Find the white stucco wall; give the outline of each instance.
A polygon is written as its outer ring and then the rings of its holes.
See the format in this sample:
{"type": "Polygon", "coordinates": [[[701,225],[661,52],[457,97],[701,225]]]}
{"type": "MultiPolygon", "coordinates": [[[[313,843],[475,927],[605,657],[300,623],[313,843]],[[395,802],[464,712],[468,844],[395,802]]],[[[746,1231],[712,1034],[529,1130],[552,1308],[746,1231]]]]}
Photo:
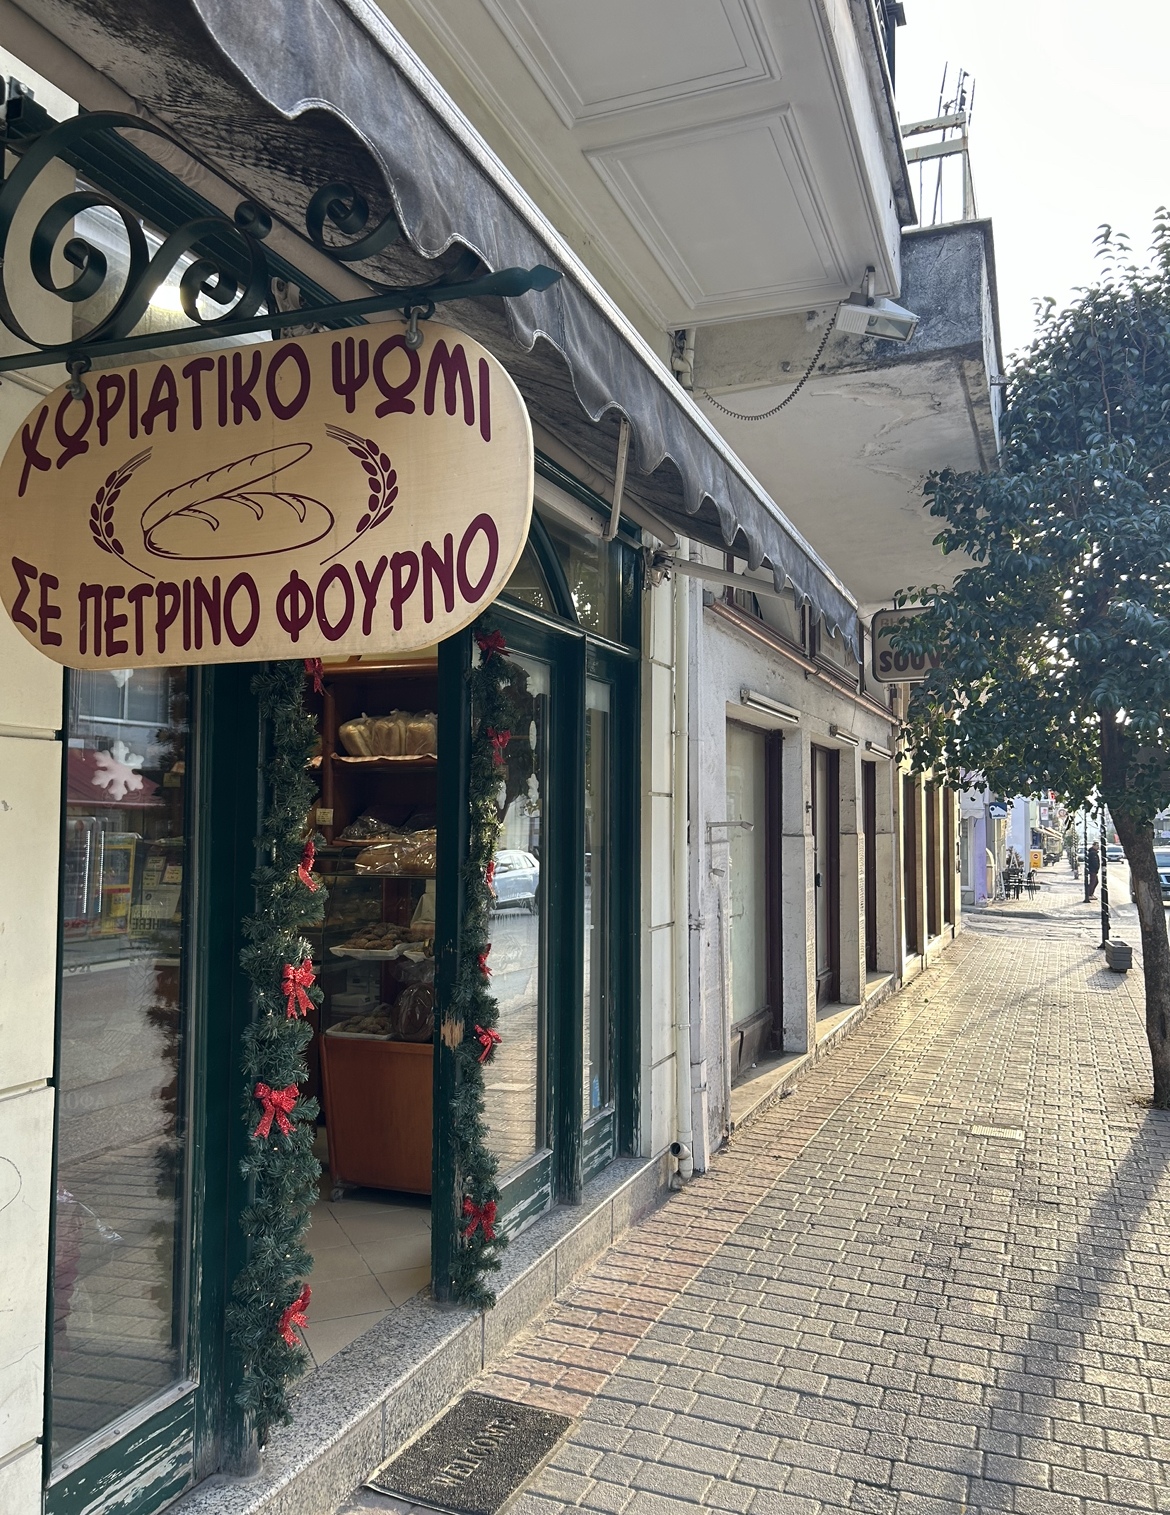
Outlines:
{"type": "MultiPolygon", "coordinates": [[[[62,670],[25,642],[4,611],[0,611],[0,948],[0,1510],[18,1515],[39,1509],[49,1254],[48,1249],[54,1104],[53,1075],[61,783],[62,670]]],[[[36,286],[23,258],[33,226],[45,207],[75,187],[73,172],[57,164],[42,174],[16,219],[9,247],[8,292],[23,323],[43,341],[64,341],[70,333],[71,309],[36,286]]],[[[62,371],[41,367],[25,381],[7,374],[0,379],[0,449],[6,448],[45,389],[62,382],[62,371]]],[[[61,117],[76,107],[11,55],[0,49],[0,67],[33,88],[37,99],[61,117]]],[[[0,353],[19,351],[21,343],[0,329],[0,353]]],[[[69,272],[62,261],[55,271],[63,283],[69,272]]]]}
{"type": "Polygon", "coordinates": [[[674,661],[673,588],[668,582],[649,589],[644,597],[641,744],[641,815],[642,835],[641,904],[641,1153],[655,1156],[674,1140],[676,1124],[675,1026],[676,1022],[673,826],[674,716],[674,661]]]}
{"type": "MultiPolygon", "coordinates": [[[[889,751],[894,728],[872,704],[885,702],[880,690],[869,704],[856,699],[720,614],[715,607],[704,607],[698,617],[695,682],[691,692],[691,734],[697,756],[692,786],[691,849],[693,858],[692,949],[698,960],[698,986],[692,1011],[706,1069],[706,1114],[701,1133],[696,1110],[696,1160],[703,1164],[725,1139],[729,1115],[730,1031],[725,920],[728,906],[727,833],[707,823],[727,818],[726,730],[729,719],[762,730],[779,730],[783,738],[781,765],[783,1016],[785,1052],[808,1051],[816,1039],[815,893],[810,781],[813,744],[839,752],[840,834],[841,1003],[860,1002],[865,987],[864,840],[861,818],[861,763],[867,759],[877,764],[878,968],[893,971],[898,852],[893,844],[892,763],[865,750],[866,739],[889,751]],[[741,703],[744,687],[801,712],[797,725],[783,723],[741,703]],[[858,738],[856,746],[833,733],[833,726],[858,738]]],[[[710,567],[721,566],[709,552],[710,567]]]]}

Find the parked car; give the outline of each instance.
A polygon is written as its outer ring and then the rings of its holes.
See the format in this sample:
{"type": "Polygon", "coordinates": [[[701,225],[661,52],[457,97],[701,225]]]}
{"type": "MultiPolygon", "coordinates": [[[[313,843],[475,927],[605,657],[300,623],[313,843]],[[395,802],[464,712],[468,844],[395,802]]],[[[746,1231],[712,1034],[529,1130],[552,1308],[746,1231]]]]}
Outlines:
{"type": "Polygon", "coordinates": [[[1107,844],[1105,850],[1107,862],[1112,863],[1124,861],[1124,850],[1122,846],[1116,842],[1112,844],[1107,844]]]}
{"type": "MultiPolygon", "coordinates": [[[[1170,905],[1170,848],[1155,848],[1155,858],[1160,877],[1162,899],[1163,905],[1170,905]]],[[[1134,899],[1132,875],[1132,871],[1129,876],[1129,898],[1132,903],[1134,899]]]]}
{"type": "Polygon", "coordinates": [[[533,854],[517,849],[503,849],[494,854],[495,869],[493,883],[497,909],[520,908],[535,913],[540,863],[533,854]]]}

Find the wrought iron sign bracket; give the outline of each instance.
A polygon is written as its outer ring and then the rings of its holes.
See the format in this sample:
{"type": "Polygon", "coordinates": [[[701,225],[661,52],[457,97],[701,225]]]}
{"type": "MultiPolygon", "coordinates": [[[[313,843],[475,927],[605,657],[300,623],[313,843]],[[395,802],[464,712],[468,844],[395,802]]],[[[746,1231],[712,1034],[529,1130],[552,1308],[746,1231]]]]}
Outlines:
{"type": "MultiPolygon", "coordinates": [[[[546,289],[562,275],[549,267],[509,268],[472,277],[481,260],[470,250],[441,278],[429,284],[394,288],[367,278],[369,296],[278,311],[272,295],[273,272],[262,243],[273,227],[273,216],[254,200],[241,201],[232,218],[217,212],[187,221],[169,233],[153,256],[137,215],[110,194],[82,189],[60,197],[41,214],[29,243],[29,267],[42,289],[73,306],[100,292],[109,273],[106,255],[81,235],[60,239],[81,212],[101,206],[119,217],[129,246],[129,265],[124,285],[111,310],[81,340],[46,346],[24,328],[9,296],[9,240],[16,213],[39,175],[55,159],[76,165],[80,150],[100,135],[127,129],[175,140],[146,120],[116,112],[93,112],[13,140],[10,115],[29,108],[19,95],[5,106],[5,144],[21,156],[0,189],[0,323],[33,350],[0,357],[0,372],[63,363],[69,370],[74,393],[93,362],[145,351],[314,325],[345,325],[370,315],[397,310],[409,318],[408,345],[419,345],[418,320],[430,318],[440,303],[491,296],[508,298],[546,289]],[[135,334],[157,291],[185,259],[190,259],[179,280],[179,301],[192,326],[135,334]],[[78,273],[59,286],[51,265],[56,251],[78,273]],[[229,308],[220,316],[205,316],[199,309],[199,297],[229,308]]],[[[370,206],[352,185],[334,181],[317,189],[306,210],[306,232],[315,249],[343,266],[373,257],[403,236],[393,211],[369,230],[370,206]],[[354,240],[341,244],[325,240],[326,225],[354,240]]]]}

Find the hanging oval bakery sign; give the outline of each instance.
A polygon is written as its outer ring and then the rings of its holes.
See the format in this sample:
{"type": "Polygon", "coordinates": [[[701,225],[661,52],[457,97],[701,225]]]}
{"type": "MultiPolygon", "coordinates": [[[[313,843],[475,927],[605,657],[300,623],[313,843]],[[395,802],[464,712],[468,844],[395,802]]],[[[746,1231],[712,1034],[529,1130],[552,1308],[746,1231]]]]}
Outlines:
{"type": "Polygon", "coordinates": [[[485,349],[452,328],[424,322],[421,347],[412,351],[402,330],[371,327],[253,345],[88,375],[82,400],[62,386],[34,409],[10,445],[0,469],[3,552],[0,597],[25,638],[51,658],[72,667],[121,667],[399,651],[430,645],[468,624],[498,595],[519,559],[527,537],[533,491],[533,447],[527,410],[509,375],[485,349]]]}

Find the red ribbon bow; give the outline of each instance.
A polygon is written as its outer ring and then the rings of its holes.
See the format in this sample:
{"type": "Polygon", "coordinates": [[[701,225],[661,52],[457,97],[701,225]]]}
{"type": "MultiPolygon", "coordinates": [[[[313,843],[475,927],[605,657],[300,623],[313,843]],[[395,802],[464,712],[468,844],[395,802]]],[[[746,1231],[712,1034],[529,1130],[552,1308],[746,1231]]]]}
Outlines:
{"type": "Polygon", "coordinates": [[[311,1296],[310,1286],[305,1283],[299,1296],[282,1313],[278,1328],[281,1336],[289,1346],[295,1347],[298,1343],[292,1328],[296,1326],[303,1327],[307,1325],[307,1310],[311,1296]]]}
{"type": "Polygon", "coordinates": [[[284,964],[281,989],[286,998],[286,1018],[294,1018],[299,1013],[306,1016],[312,1007],[312,1002],[306,991],[316,982],[311,959],[305,959],[298,965],[284,964]]]}
{"type": "Polygon", "coordinates": [[[311,838],[305,842],[301,861],[297,868],[298,878],[311,892],[317,892],[319,886],[318,881],[311,876],[315,861],[315,845],[311,838]]]}
{"type": "Polygon", "coordinates": [[[476,1025],[475,1029],[477,1038],[481,1044],[483,1050],[478,1058],[478,1062],[482,1064],[491,1056],[495,1046],[502,1042],[502,1037],[497,1031],[491,1028],[486,1028],[476,1025]]]}
{"type": "Polygon", "coordinates": [[[484,1239],[489,1242],[495,1239],[494,1223],[496,1216],[496,1202],[490,1200],[483,1206],[477,1206],[469,1197],[465,1197],[463,1205],[463,1215],[470,1218],[470,1224],[464,1228],[462,1234],[465,1239],[471,1239],[477,1228],[482,1227],[484,1239]]]}
{"type": "Polygon", "coordinates": [[[322,679],[323,665],[321,658],[305,658],[303,662],[306,676],[312,677],[314,692],[319,695],[324,695],[324,687],[322,679]]]}
{"type": "Polygon", "coordinates": [[[288,1136],[292,1130],[292,1123],[287,1117],[292,1111],[298,1095],[298,1086],[294,1083],[276,1091],[262,1081],[255,1086],[254,1097],[262,1102],[263,1113],[258,1125],[252,1134],[254,1137],[267,1138],[271,1130],[274,1118],[281,1133],[288,1136]]]}
{"type": "Polygon", "coordinates": [[[503,634],[498,629],[489,633],[476,633],[475,638],[485,663],[496,653],[503,655],[506,651],[506,642],[503,634]]]}
{"type": "Polygon", "coordinates": [[[494,892],[493,886],[496,867],[494,855],[490,860],[485,871],[485,882],[488,888],[494,892]]]}
{"type": "Polygon", "coordinates": [[[497,766],[504,766],[504,752],[511,740],[511,733],[508,729],[498,731],[494,728],[488,726],[487,733],[493,748],[493,763],[497,766]]]}
{"type": "Polygon", "coordinates": [[[491,944],[489,944],[485,951],[478,955],[478,964],[480,972],[486,977],[491,976],[492,971],[487,962],[488,956],[491,950],[491,944]]]}

